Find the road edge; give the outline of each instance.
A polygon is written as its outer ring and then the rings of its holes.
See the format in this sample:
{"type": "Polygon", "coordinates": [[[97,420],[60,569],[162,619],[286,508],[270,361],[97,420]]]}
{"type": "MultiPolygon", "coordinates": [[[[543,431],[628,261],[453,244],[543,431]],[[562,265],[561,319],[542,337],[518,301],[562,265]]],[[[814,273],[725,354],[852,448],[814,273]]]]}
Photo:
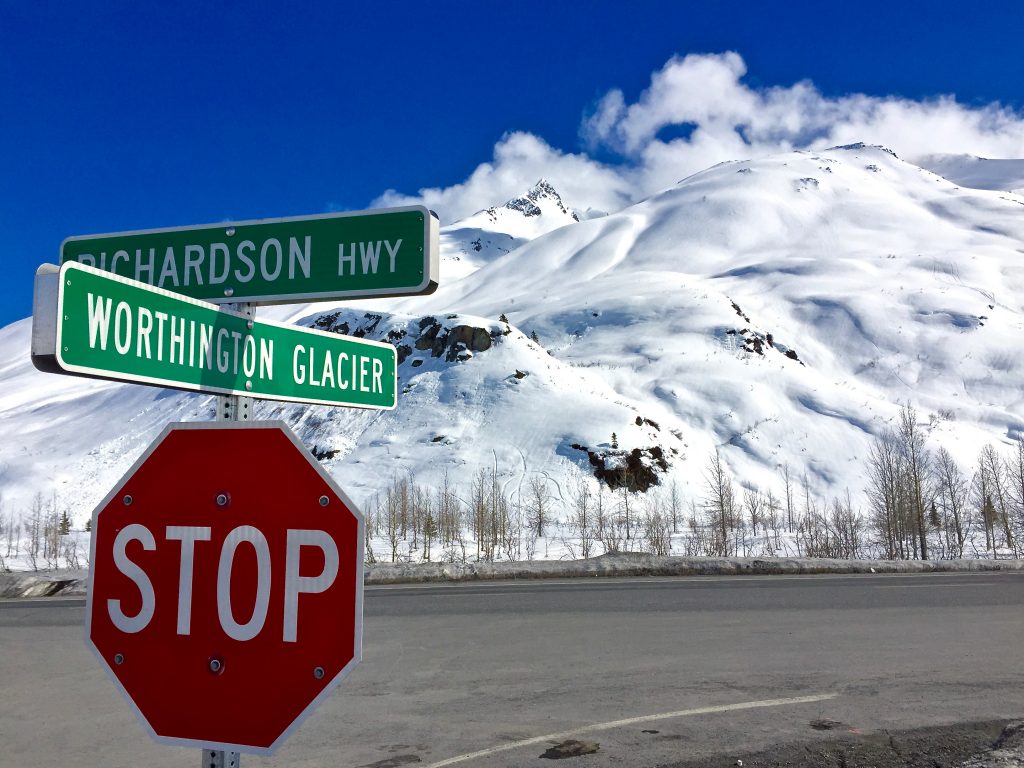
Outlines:
{"type": "MultiPolygon", "coordinates": [[[[475,581],[623,577],[851,574],[904,574],[1024,571],[1024,560],[990,560],[972,559],[925,561],[915,560],[846,560],[819,558],[709,557],[658,556],[640,553],[613,553],[582,560],[536,561],[523,562],[377,563],[366,564],[363,581],[368,585],[380,585],[475,581]]],[[[0,598],[36,598],[86,595],[88,571],[40,571],[32,572],[0,573],[0,598]]]]}

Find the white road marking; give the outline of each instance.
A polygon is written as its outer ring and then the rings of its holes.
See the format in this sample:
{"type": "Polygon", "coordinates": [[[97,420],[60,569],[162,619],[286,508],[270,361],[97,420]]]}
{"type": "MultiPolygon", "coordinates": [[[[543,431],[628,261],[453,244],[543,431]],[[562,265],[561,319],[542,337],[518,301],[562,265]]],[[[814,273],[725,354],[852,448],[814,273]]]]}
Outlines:
{"type": "Polygon", "coordinates": [[[791,698],[772,699],[703,707],[631,718],[594,724],[574,729],[521,740],[449,758],[424,766],[424,768],[440,768],[524,747],[553,741],[557,742],[586,733],[601,731],[660,720],[700,715],[769,707],[815,703],[835,698],[839,695],[834,693],[791,698]]]}

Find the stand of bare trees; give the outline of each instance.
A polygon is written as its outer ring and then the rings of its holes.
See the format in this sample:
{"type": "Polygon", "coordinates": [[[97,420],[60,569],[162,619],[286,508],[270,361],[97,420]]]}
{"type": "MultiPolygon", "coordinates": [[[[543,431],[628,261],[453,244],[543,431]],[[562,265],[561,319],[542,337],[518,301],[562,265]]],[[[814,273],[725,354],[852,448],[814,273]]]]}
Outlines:
{"type": "Polygon", "coordinates": [[[901,411],[899,430],[886,433],[875,441],[868,460],[868,497],[875,540],[883,557],[898,559],[956,558],[984,554],[995,558],[1003,552],[1017,558],[1021,553],[1020,542],[1024,527],[1024,443],[1019,437],[1011,456],[1005,457],[991,444],[982,449],[973,476],[968,478],[948,451],[941,447],[934,453],[929,449],[913,408],[906,404],[901,411]],[[972,531],[979,526],[984,534],[984,546],[980,551],[973,542],[972,531]]]}
{"type": "MultiPolygon", "coordinates": [[[[863,510],[848,490],[831,498],[817,496],[807,474],[795,475],[787,465],[780,466],[774,489],[737,485],[721,452],[716,450],[696,474],[697,490],[683,494],[675,482],[640,493],[628,479],[611,487],[583,474],[565,488],[542,474],[517,475],[495,466],[479,471],[460,487],[445,475],[439,488],[422,486],[411,476],[396,477],[366,505],[367,559],[372,562],[532,560],[537,557],[587,558],[602,554],[632,551],[658,555],[926,559],[973,557],[1020,557],[1024,552],[1024,435],[1008,446],[984,446],[973,468],[962,468],[946,448],[929,446],[927,427],[909,404],[902,407],[896,427],[875,438],[865,459],[863,510]]],[[[87,547],[81,550],[66,507],[40,493],[18,514],[0,499],[0,572],[16,561],[23,567],[37,569],[87,565],[87,547]]]]}
{"type": "Polygon", "coordinates": [[[61,507],[54,491],[47,500],[41,492],[34,495],[27,510],[17,515],[13,509],[4,510],[5,505],[0,499],[0,572],[8,571],[13,560],[21,560],[32,570],[67,568],[79,570],[88,560],[87,552],[80,550],[78,533],[72,530],[70,513],[66,506],[61,507]]]}

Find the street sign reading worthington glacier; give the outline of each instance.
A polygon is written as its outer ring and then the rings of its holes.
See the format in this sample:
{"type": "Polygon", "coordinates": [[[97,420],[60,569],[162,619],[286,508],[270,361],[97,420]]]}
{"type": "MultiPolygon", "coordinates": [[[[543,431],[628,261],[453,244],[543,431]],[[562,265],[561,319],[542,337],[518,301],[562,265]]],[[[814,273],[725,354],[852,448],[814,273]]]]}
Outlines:
{"type": "Polygon", "coordinates": [[[261,304],[426,294],[436,290],[438,278],[439,226],[437,218],[423,206],[396,208],[150,230],[68,238],[61,245],[60,263],[76,262],[174,292],[215,303],[242,302],[261,304]]]}
{"type": "Polygon", "coordinates": [[[32,360],[38,369],[190,390],[290,401],[390,410],[396,405],[397,355],[393,345],[299,327],[252,319],[243,314],[73,262],[67,262],[59,270],[59,288],[52,285],[57,268],[44,266],[38,271],[33,319],[32,360]]]}

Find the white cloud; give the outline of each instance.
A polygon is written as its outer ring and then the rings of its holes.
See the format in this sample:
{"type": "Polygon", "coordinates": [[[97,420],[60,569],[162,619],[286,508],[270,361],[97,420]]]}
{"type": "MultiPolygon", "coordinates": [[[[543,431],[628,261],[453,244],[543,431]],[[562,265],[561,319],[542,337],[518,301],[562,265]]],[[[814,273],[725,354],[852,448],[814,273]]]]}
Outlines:
{"type": "Polygon", "coordinates": [[[612,210],[671,185],[683,177],[725,160],[750,158],[802,148],[815,149],[860,141],[888,146],[905,159],[940,153],[971,154],[986,157],[1024,157],[1024,115],[997,104],[970,108],[949,95],[919,101],[892,96],[853,94],[834,98],[825,96],[808,80],[789,86],[751,88],[742,81],[747,67],[739,53],[675,56],[652,75],[649,87],[631,104],[620,90],[610,90],[584,119],[579,133],[590,151],[609,150],[622,158],[619,163],[601,163],[584,154],[565,153],[526,133],[509,133],[497,143],[492,160],[477,167],[466,181],[449,187],[424,189],[411,196],[388,190],[374,204],[392,205],[422,202],[440,212],[447,222],[521,194],[539,178],[548,178],[571,206],[612,210]],[[681,129],[682,137],[667,140],[658,137],[666,129],[681,129]]]}
{"type": "Polygon", "coordinates": [[[374,201],[374,205],[388,206],[423,204],[439,213],[443,222],[450,222],[472,214],[492,204],[499,204],[522,194],[541,178],[547,178],[568,204],[580,208],[591,207],[606,211],[618,210],[631,201],[635,194],[635,187],[622,168],[604,165],[582,154],[564,153],[553,148],[540,138],[528,133],[515,132],[505,135],[495,146],[493,159],[478,166],[465,181],[445,188],[425,188],[410,196],[390,189],[374,201]]]}

